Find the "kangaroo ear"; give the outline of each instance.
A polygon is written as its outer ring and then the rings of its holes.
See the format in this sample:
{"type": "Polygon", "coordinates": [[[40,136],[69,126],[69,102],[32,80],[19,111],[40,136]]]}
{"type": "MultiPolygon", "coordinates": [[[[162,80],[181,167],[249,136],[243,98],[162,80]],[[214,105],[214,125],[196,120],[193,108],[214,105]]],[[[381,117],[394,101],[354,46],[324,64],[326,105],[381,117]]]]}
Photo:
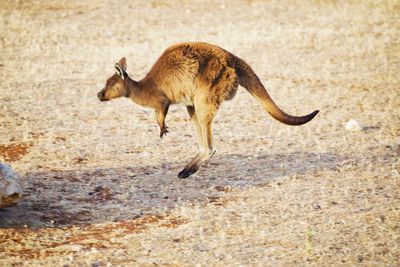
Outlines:
{"type": "Polygon", "coordinates": [[[120,65],[118,64],[120,63],[116,63],[115,66],[116,70],[116,74],[124,80],[124,72],[120,65]]]}
{"type": "Polygon", "coordinates": [[[125,71],[127,70],[126,58],[124,57],[120,59],[118,63],[122,70],[125,71]]]}

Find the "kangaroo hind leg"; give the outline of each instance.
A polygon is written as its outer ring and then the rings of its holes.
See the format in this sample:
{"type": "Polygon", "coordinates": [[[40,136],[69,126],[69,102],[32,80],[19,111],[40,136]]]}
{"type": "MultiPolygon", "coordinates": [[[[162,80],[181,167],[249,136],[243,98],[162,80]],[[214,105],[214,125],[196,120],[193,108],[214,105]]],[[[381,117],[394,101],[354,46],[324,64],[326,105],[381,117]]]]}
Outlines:
{"type": "MultiPolygon", "coordinates": [[[[217,111],[217,105],[201,103],[197,105],[194,113],[191,120],[197,119],[198,124],[196,127],[198,135],[201,135],[201,138],[198,137],[200,149],[201,147],[200,153],[193,158],[190,163],[185,166],[185,167],[178,175],[179,178],[186,178],[195,173],[199,169],[200,165],[212,156],[215,152],[213,145],[212,126],[212,122],[215,115],[217,111]]],[[[189,108],[188,110],[190,115],[189,108]]]]}
{"type": "Polygon", "coordinates": [[[196,112],[195,107],[193,106],[187,106],[187,110],[189,114],[191,120],[195,126],[197,141],[198,139],[199,151],[200,153],[202,150],[202,143],[203,145],[202,137],[202,133],[201,129],[196,112]]]}

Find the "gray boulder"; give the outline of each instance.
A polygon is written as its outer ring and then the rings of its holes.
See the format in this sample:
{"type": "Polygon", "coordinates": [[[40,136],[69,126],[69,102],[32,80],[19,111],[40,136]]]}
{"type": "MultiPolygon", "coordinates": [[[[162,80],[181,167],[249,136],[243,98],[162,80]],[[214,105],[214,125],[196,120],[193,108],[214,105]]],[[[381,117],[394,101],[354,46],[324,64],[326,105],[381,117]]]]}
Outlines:
{"type": "Polygon", "coordinates": [[[19,175],[12,169],[10,165],[4,163],[0,163],[0,208],[2,208],[15,205],[22,197],[22,191],[19,179],[20,179],[19,175]]]}

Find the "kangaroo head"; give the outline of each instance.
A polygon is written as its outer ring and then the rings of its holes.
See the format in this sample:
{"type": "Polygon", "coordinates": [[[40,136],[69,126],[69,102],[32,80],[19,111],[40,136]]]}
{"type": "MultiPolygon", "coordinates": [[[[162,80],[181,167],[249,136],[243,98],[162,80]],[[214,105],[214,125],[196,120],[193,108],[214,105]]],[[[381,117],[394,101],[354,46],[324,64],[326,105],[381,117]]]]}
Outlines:
{"type": "Polygon", "coordinates": [[[119,62],[115,64],[116,72],[115,74],[108,79],[107,79],[105,87],[100,91],[97,95],[100,101],[107,101],[116,98],[124,96],[127,96],[128,92],[125,81],[128,77],[127,73],[126,72],[127,66],[125,57],[122,57],[119,62]]]}

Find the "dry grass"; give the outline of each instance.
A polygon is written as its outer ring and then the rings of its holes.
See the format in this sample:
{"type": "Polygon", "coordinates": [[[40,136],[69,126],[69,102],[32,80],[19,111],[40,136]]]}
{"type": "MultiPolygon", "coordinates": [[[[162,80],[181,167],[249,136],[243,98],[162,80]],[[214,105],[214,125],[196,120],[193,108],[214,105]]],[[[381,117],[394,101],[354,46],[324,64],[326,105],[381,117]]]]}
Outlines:
{"type": "Polygon", "coordinates": [[[26,196],[18,206],[0,211],[0,266],[105,266],[109,265],[222,266],[230,265],[273,266],[323,265],[328,266],[396,266],[400,264],[400,169],[400,22],[400,4],[395,1],[287,1],[172,1],[90,1],[0,1],[0,80],[0,160],[9,162],[24,176],[26,196]],[[252,97],[241,89],[235,99],[223,106],[215,123],[216,155],[193,178],[180,181],[175,176],[196,150],[194,132],[183,107],[172,107],[167,119],[171,132],[165,140],[159,141],[157,126],[150,112],[121,99],[104,104],[97,101],[96,94],[112,71],[114,63],[122,56],[127,57],[128,71],[133,78],[141,79],[164,49],[172,43],[194,40],[205,41],[222,46],[248,61],[265,83],[276,102],[290,114],[304,114],[318,108],[322,111],[315,120],[302,127],[288,127],[271,120],[252,97]],[[364,129],[358,132],[347,132],[343,126],[350,119],[356,119],[364,129]]]}

